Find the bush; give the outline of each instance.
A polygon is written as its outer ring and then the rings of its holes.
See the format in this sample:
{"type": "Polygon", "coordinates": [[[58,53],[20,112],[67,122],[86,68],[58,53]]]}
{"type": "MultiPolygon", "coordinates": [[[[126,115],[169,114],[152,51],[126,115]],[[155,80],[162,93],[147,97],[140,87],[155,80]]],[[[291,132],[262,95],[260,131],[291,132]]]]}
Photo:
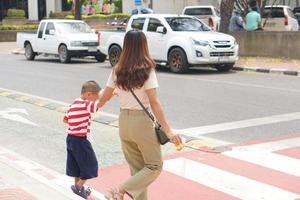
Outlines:
{"type": "MultiPolygon", "coordinates": [[[[82,15],[82,19],[84,20],[89,19],[112,19],[116,18],[120,19],[125,18],[130,18],[131,15],[127,14],[119,13],[115,13],[113,14],[99,14],[91,15],[85,16],[87,15],[82,15]]],[[[74,16],[72,15],[68,15],[64,18],[67,19],[74,19],[74,16]]]]}
{"type": "Polygon", "coordinates": [[[56,19],[65,19],[68,15],[72,15],[72,13],[70,12],[54,12],[50,11],[49,16],[49,18],[56,19]]]}
{"type": "Polygon", "coordinates": [[[36,30],[38,29],[38,25],[0,25],[0,31],[15,30],[36,30]]]}
{"type": "Polygon", "coordinates": [[[7,17],[10,18],[25,18],[25,11],[21,9],[8,9],[7,13],[7,17]]]}

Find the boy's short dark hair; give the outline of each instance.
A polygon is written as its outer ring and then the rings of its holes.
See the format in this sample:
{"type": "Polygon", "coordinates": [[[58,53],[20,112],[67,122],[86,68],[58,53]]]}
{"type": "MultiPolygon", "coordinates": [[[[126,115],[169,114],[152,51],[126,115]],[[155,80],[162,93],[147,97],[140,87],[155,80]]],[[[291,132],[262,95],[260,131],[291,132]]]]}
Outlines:
{"type": "Polygon", "coordinates": [[[100,93],[98,92],[102,89],[101,88],[96,81],[90,80],[92,81],[88,81],[86,82],[82,85],[81,94],[87,93],[85,92],[100,93]]]}

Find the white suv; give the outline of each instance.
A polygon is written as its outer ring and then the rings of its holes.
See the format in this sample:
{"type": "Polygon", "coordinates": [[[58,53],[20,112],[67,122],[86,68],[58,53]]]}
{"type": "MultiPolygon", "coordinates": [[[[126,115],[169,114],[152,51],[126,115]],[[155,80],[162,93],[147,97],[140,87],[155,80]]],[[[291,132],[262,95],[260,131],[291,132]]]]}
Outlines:
{"type": "Polygon", "coordinates": [[[209,26],[212,30],[217,31],[219,30],[220,24],[220,14],[218,10],[213,6],[189,6],[184,8],[182,13],[183,15],[187,15],[194,16],[198,18],[209,26]]]}
{"type": "Polygon", "coordinates": [[[290,7],[281,5],[278,5],[274,6],[266,6],[265,9],[263,17],[262,23],[266,23],[264,25],[264,30],[271,31],[298,31],[299,27],[298,22],[290,7]]]}

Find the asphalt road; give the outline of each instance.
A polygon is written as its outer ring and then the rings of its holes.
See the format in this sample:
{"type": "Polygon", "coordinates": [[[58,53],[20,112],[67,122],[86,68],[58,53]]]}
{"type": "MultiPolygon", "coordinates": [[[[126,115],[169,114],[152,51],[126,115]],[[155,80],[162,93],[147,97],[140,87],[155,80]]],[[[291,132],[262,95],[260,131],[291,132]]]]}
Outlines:
{"type": "MultiPolygon", "coordinates": [[[[198,134],[234,143],[247,140],[265,138],[292,133],[300,131],[299,117],[300,105],[300,77],[280,76],[265,74],[239,72],[220,73],[213,70],[203,69],[193,69],[190,73],[181,75],[172,74],[166,70],[158,70],[159,87],[159,96],[167,116],[172,126],[177,129],[199,128],[189,130],[197,134],[203,128],[209,132],[198,134]],[[231,123],[235,124],[242,120],[241,124],[233,127],[231,123]],[[282,114],[292,114],[286,116],[282,114]]],[[[56,58],[38,58],[34,61],[26,61],[23,56],[1,54],[0,59],[0,87],[14,90],[65,102],[70,102],[79,95],[81,84],[88,80],[96,80],[104,87],[111,69],[108,63],[97,63],[93,61],[83,60],[74,61],[70,64],[60,64],[56,58]]],[[[109,113],[118,114],[118,99],[114,99],[102,110],[109,113]]]]}

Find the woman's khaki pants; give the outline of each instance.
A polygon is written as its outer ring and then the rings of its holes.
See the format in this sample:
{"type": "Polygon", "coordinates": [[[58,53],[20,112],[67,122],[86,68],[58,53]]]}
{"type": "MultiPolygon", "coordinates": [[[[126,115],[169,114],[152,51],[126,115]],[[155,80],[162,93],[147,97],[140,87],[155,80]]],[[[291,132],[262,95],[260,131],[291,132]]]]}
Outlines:
{"type": "Polygon", "coordinates": [[[121,184],[121,186],[135,200],[147,200],[147,188],[159,175],[162,169],[163,164],[160,145],[157,140],[154,127],[152,122],[143,110],[127,110],[122,109],[120,114],[119,121],[120,135],[123,153],[129,165],[131,173],[131,177],[121,184]]]}

